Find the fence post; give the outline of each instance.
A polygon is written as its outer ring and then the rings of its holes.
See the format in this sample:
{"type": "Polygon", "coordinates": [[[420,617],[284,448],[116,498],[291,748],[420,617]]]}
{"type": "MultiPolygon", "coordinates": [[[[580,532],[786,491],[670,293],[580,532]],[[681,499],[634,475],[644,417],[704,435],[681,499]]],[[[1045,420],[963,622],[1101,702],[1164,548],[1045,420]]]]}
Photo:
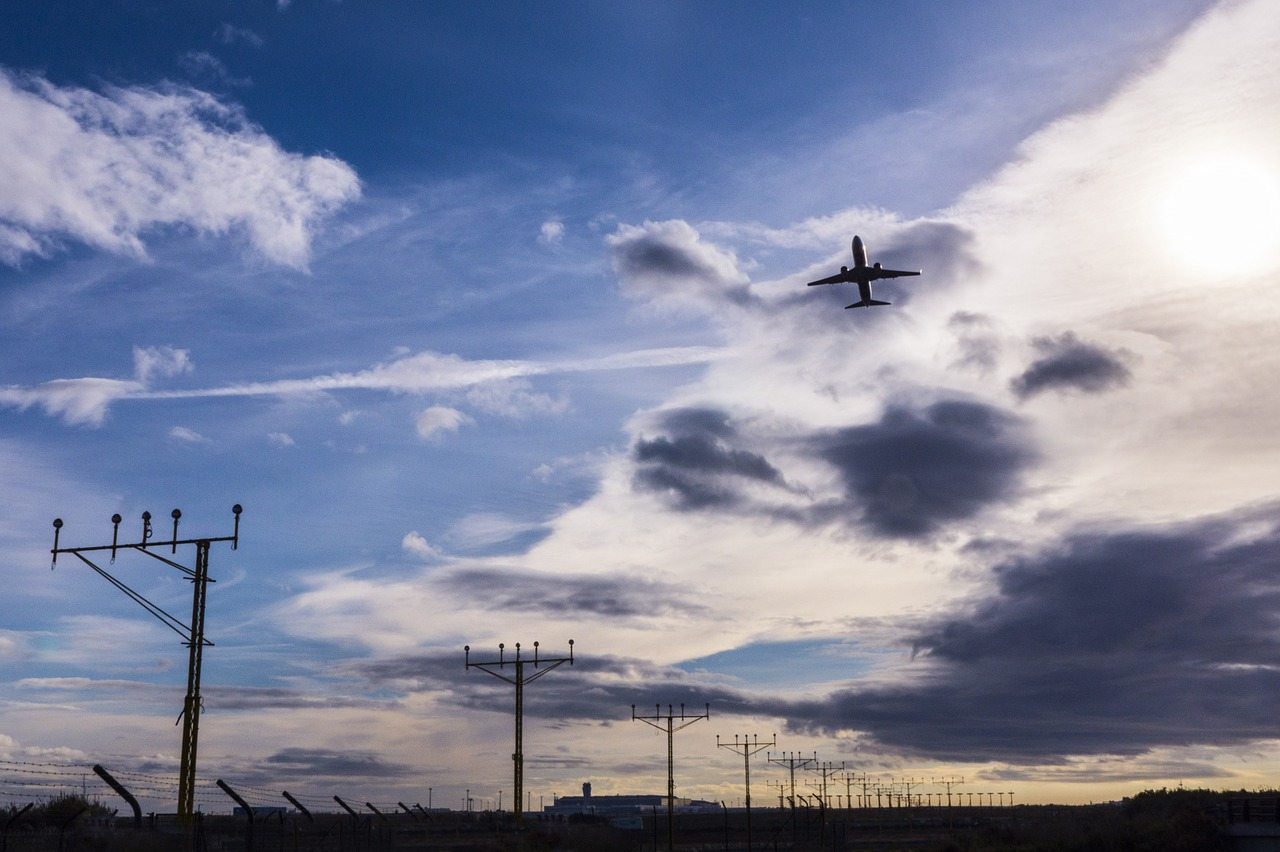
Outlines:
{"type": "Polygon", "coordinates": [[[105,782],[131,807],[134,815],[134,828],[140,830],[142,827],[142,818],[139,804],[135,797],[124,787],[101,765],[95,764],[92,768],[93,772],[99,776],[105,782]]]}
{"type": "Polygon", "coordinates": [[[89,809],[87,805],[75,811],[71,817],[62,821],[59,826],[59,833],[58,846],[59,852],[63,851],[64,845],[64,835],[68,826],[89,809]]]}
{"type": "Polygon", "coordinates": [[[34,805],[34,803],[29,803],[7,820],[2,832],[0,832],[0,850],[7,850],[7,839],[10,828],[20,820],[34,805]]]}
{"type": "Polygon", "coordinates": [[[361,816],[342,799],[338,796],[334,794],[333,798],[348,814],[352,816],[357,826],[362,821],[361,816]]]}
{"type": "Polygon", "coordinates": [[[221,779],[217,779],[216,784],[224,793],[244,809],[248,818],[246,842],[246,852],[252,852],[253,848],[254,828],[254,812],[252,807],[221,779]]]}
{"type": "Polygon", "coordinates": [[[302,813],[307,818],[309,822],[314,822],[314,819],[310,811],[287,791],[282,791],[282,795],[302,813]]]}

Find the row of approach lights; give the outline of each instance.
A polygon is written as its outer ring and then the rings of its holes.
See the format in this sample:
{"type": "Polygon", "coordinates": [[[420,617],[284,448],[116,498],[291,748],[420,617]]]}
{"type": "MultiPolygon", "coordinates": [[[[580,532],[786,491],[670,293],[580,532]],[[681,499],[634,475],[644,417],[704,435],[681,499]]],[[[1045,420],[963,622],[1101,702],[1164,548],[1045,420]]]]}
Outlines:
{"type": "MultiPolygon", "coordinates": [[[[124,545],[128,547],[146,547],[153,536],[152,517],[150,511],[144,511],[141,516],[142,524],[142,540],[134,545],[124,545]]],[[[172,552],[176,553],[178,544],[183,542],[178,541],[178,529],[182,511],[175,507],[170,514],[173,522],[171,542],[160,542],[160,544],[169,543],[172,548],[172,552]]],[[[123,518],[117,513],[111,516],[113,527],[113,539],[110,548],[113,563],[118,549],[118,531],[123,518]]],[[[53,563],[56,564],[60,533],[63,523],[62,518],[57,518],[52,522],[55,532],[53,548],[53,563]]],[[[232,508],[234,517],[233,550],[238,544],[238,531],[242,506],[237,503],[232,508]]]]}

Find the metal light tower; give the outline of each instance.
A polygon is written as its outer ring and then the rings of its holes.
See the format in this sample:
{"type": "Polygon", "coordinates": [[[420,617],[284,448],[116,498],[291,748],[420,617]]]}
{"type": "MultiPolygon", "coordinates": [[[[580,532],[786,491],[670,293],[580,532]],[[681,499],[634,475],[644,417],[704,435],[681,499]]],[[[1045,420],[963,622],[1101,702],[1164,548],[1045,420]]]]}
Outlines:
{"type": "Polygon", "coordinates": [[[844,780],[846,785],[846,808],[853,809],[853,799],[852,789],[855,784],[859,785],[863,790],[863,795],[858,798],[865,806],[866,800],[866,791],[870,784],[870,779],[863,773],[857,773],[852,770],[846,770],[840,780],[844,780]]]}
{"type": "Polygon", "coordinates": [[[718,734],[716,740],[717,748],[728,748],[738,754],[742,754],[744,761],[744,775],[747,839],[747,848],[749,852],[752,847],[751,816],[750,761],[750,757],[766,749],[776,746],[776,734],[768,741],[758,741],[758,735],[752,735],[749,739],[745,734],[740,741],[736,733],[733,743],[721,742],[718,734]]]}
{"type": "Polygon", "coordinates": [[[523,690],[525,685],[532,682],[565,663],[573,664],[574,640],[570,639],[568,657],[539,657],[539,642],[533,642],[534,653],[532,659],[521,658],[521,644],[516,642],[514,659],[505,659],[505,643],[499,643],[499,660],[472,663],[469,658],[470,645],[464,646],[465,668],[478,668],[515,687],[515,729],[514,750],[512,756],[514,767],[514,785],[513,812],[517,821],[522,821],[523,787],[523,690]],[[505,665],[514,666],[514,675],[506,675],[505,665]],[[526,665],[532,665],[535,670],[533,674],[525,675],[526,665]]]}
{"type": "Polygon", "coordinates": [[[804,757],[798,752],[785,752],[776,757],[767,753],[767,762],[788,768],[790,776],[790,790],[789,803],[793,813],[795,806],[795,769],[806,769],[817,760],[816,751],[812,756],[804,757]]]}
{"type": "Polygon", "coordinates": [[[932,783],[936,785],[944,786],[946,790],[947,806],[952,807],[952,791],[953,787],[963,784],[966,780],[962,777],[954,776],[945,776],[933,779],[932,783]]]}
{"type": "Polygon", "coordinates": [[[767,753],[767,759],[769,763],[787,767],[789,771],[790,783],[790,795],[788,800],[790,808],[793,837],[793,843],[798,830],[796,818],[796,797],[795,774],[797,768],[806,769],[817,760],[816,752],[810,757],[802,757],[799,752],[784,752],[781,756],[775,757],[767,753]]]}
{"type": "Polygon", "coordinates": [[[912,789],[926,783],[928,783],[926,779],[914,777],[906,777],[897,780],[905,790],[907,807],[909,808],[914,806],[912,795],[912,789]]]}
{"type": "Polygon", "coordinates": [[[829,805],[828,788],[828,780],[832,778],[838,773],[844,771],[845,767],[843,762],[837,765],[829,761],[822,761],[806,768],[819,774],[821,778],[820,790],[820,794],[825,806],[829,805]]]}
{"type": "Polygon", "coordinates": [[[661,714],[660,703],[655,708],[655,714],[651,716],[637,715],[635,705],[631,705],[633,721],[641,721],[667,734],[667,773],[668,849],[674,849],[673,832],[674,802],[674,776],[673,743],[674,733],[704,719],[709,719],[709,704],[705,705],[704,714],[692,715],[686,713],[685,705],[681,703],[679,716],[675,715],[672,705],[668,704],[668,711],[666,715],[661,714]]]}
{"type": "Polygon", "coordinates": [[[67,548],[59,548],[60,533],[63,523],[60,518],[53,521],[55,536],[51,552],[54,566],[59,554],[72,554],[180,636],[189,650],[187,690],[179,720],[183,722],[177,809],[179,821],[186,823],[194,812],[194,799],[199,720],[202,709],[200,690],[203,647],[213,645],[204,635],[207,584],[214,581],[207,576],[211,543],[231,542],[233,550],[238,548],[238,531],[242,507],[238,503],[232,507],[234,518],[233,534],[229,536],[178,539],[178,528],[182,512],[176,508],[171,512],[172,534],[169,541],[154,541],[150,512],[142,512],[141,540],[133,543],[119,544],[119,526],[122,520],[119,514],[112,515],[113,539],[110,545],[67,548]],[[110,551],[112,564],[119,550],[133,550],[151,557],[183,573],[193,583],[192,620],[188,626],[112,575],[84,554],[92,552],[110,551]],[[176,554],[179,545],[195,545],[195,568],[191,569],[152,550],[170,546],[171,554],[176,554]]]}

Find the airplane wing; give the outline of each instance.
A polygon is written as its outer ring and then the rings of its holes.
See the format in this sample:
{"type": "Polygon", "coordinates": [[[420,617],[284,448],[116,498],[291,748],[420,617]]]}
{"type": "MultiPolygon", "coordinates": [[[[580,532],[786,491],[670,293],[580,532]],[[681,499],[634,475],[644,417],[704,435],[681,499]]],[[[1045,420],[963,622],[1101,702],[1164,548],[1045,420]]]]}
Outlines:
{"type": "Polygon", "coordinates": [[[844,272],[822,279],[810,282],[806,286],[826,285],[827,284],[846,283],[852,281],[847,272],[844,272]]]}
{"type": "Polygon", "coordinates": [[[917,276],[921,275],[921,271],[906,271],[878,268],[876,270],[879,278],[892,278],[908,276],[917,276]]]}

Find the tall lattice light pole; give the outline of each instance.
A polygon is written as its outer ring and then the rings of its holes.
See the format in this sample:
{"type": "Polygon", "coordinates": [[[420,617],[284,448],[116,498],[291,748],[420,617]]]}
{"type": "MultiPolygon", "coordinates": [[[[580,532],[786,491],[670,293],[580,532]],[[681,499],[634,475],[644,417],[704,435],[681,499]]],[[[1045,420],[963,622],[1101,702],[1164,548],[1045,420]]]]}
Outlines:
{"type": "Polygon", "coordinates": [[[513,754],[514,786],[513,811],[517,822],[523,819],[523,690],[525,685],[534,681],[565,663],[573,664],[574,640],[570,639],[568,657],[539,657],[539,642],[533,642],[534,653],[532,658],[521,658],[521,644],[516,642],[514,658],[505,658],[505,643],[499,643],[499,659],[482,662],[469,661],[469,645],[464,646],[465,668],[477,668],[515,686],[515,737],[513,754]],[[513,667],[514,674],[507,675],[504,668],[509,665],[513,667]],[[526,675],[526,666],[533,666],[533,674],[526,675]]]}
{"type": "Polygon", "coordinates": [[[680,705],[679,716],[675,715],[673,706],[669,704],[667,713],[663,715],[660,705],[655,705],[655,714],[651,716],[637,715],[635,705],[631,707],[633,721],[641,721],[667,734],[667,779],[668,849],[674,849],[674,771],[673,748],[674,733],[704,719],[709,719],[709,704],[705,705],[704,714],[693,715],[686,712],[684,703],[680,705]]]}
{"type": "Polygon", "coordinates": [[[208,575],[209,555],[212,543],[230,542],[233,550],[238,548],[238,531],[242,506],[238,503],[232,507],[234,522],[233,535],[218,537],[178,538],[179,521],[183,513],[176,508],[171,512],[172,532],[170,541],[154,541],[150,512],[142,512],[141,541],[123,544],[119,542],[120,514],[112,515],[113,539],[110,545],[64,548],[58,546],[63,522],[60,518],[53,521],[54,543],[51,552],[55,566],[59,554],[73,555],[145,609],[181,637],[189,649],[187,690],[180,719],[184,722],[180,760],[177,813],[180,822],[188,823],[194,811],[194,800],[199,722],[202,706],[200,693],[203,647],[214,645],[204,637],[207,583],[214,582],[208,575]],[[112,564],[120,550],[132,550],[149,556],[183,573],[193,584],[191,624],[185,624],[95,563],[84,554],[110,551],[112,564]],[[180,545],[195,545],[195,569],[189,568],[156,552],[152,548],[170,547],[173,556],[180,545]]]}
{"type": "Polygon", "coordinates": [[[766,756],[769,763],[785,767],[789,770],[789,795],[788,800],[790,808],[793,833],[793,843],[797,833],[796,808],[796,790],[795,775],[796,769],[806,769],[818,760],[815,751],[811,757],[804,757],[798,752],[784,752],[776,757],[767,753],[766,756]]]}
{"type": "Polygon", "coordinates": [[[745,734],[740,741],[739,736],[735,733],[733,743],[721,742],[718,734],[716,738],[717,748],[728,748],[738,754],[742,755],[744,760],[744,774],[747,844],[748,852],[752,850],[751,809],[750,766],[750,758],[759,752],[776,746],[776,734],[768,741],[760,741],[757,735],[753,734],[748,738],[745,734]]]}

